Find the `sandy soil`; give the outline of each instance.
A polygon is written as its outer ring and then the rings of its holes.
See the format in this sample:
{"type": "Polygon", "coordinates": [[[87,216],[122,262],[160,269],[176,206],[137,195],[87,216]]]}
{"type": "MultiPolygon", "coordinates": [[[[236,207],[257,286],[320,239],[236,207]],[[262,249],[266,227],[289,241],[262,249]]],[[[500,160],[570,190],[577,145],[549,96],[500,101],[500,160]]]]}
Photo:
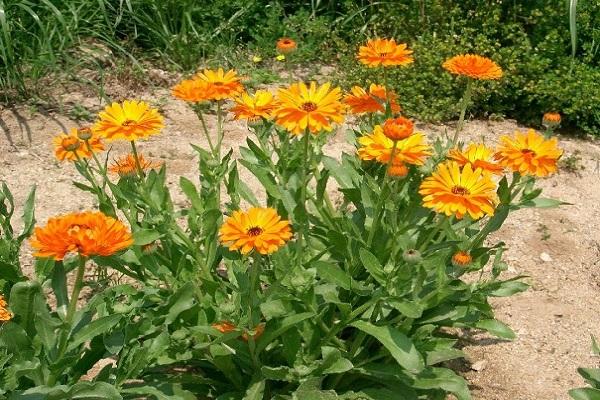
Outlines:
{"type": "MultiPolygon", "coordinates": [[[[518,338],[511,342],[496,341],[486,336],[464,338],[469,359],[461,367],[472,388],[475,400],[513,400],[568,399],[567,389],[584,384],[575,371],[577,367],[599,364],[590,353],[590,334],[600,335],[598,312],[600,308],[600,174],[597,167],[600,154],[600,143],[563,138],[561,144],[567,156],[579,150],[584,170],[577,174],[564,171],[539,183],[544,189],[544,196],[557,198],[573,204],[556,209],[542,210],[522,210],[513,214],[493,239],[506,242],[509,249],[504,255],[511,268],[504,276],[527,275],[532,288],[525,293],[511,298],[494,300],[498,318],[507,323],[517,332],[518,338]]],[[[37,185],[36,217],[41,224],[55,214],[94,207],[91,197],[75,188],[71,182],[78,177],[74,168],[67,163],[57,163],[53,157],[51,137],[77,124],[63,115],[50,113],[40,114],[26,108],[0,110],[0,180],[5,180],[13,192],[17,203],[22,205],[32,184],[37,185]]],[[[197,164],[189,142],[205,145],[195,115],[183,104],[171,99],[164,89],[140,96],[151,101],[158,99],[167,122],[163,133],[140,144],[141,151],[151,158],[168,163],[169,181],[177,204],[186,201],[177,186],[179,174],[197,180],[197,164]]],[[[483,137],[489,143],[494,143],[500,134],[512,132],[520,127],[512,121],[495,122],[473,121],[466,126],[465,134],[475,139],[483,137]]],[[[243,144],[247,133],[243,123],[228,122],[224,146],[236,148],[243,144]]],[[[336,157],[344,150],[351,151],[343,142],[344,134],[340,132],[332,138],[325,151],[336,157]]],[[[420,129],[432,135],[442,134],[446,126],[418,125],[420,129]]],[[[76,100],[89,107],[99,108],[98,100],[81,95],[76,100]]],[[[25,248],[23,258],[26,267],[31,265],[30,250],[25,248]]],[[[126,147],[115,146],[112,156],[128,151],[126,147]]],[[[126,97],[120,93],[113,93],[113,98],[126,97]]]]}

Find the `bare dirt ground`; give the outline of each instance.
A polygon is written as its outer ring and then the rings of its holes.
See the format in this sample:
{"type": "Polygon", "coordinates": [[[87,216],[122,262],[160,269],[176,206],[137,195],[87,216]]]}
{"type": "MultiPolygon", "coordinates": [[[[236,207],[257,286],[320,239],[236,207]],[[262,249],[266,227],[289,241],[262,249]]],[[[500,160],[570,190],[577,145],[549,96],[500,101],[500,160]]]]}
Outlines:
{"type": "MultiPolygon", "coordinates": [[[[558,198],[573,204],[556,209],[521,210],[513,214],[493,239],[505,241],[509,249],[504,256],[510,267],[505,276],[527,275],[532,288],[525,293],[511,298],[494,300],[498,318],[511,326],[519,336],[512,342],[495,341],[487,336],[466,337],[468,360],[461,371],[469,381],[475,400],[568,400],[567,389],[585,384],[576,372],[577,367],[599,364],[590,353],[590,334],[599,335],[600,285],[600,174],[598,167],[600,144],[561,137],[561,145],[567,157],[579,150],[583,169],[579,174],[563,171],[538,183],[544,190],[544,197],[558,198]]],[[[70,164],[55,162],[51,141],[53,136],[78,124],[57,113],[41,114],[24,107],[0,110],[0,180],[5,180],[13,192],[17,203],[22,205],[32,184],[37,185],[36,218],[42,224],[52,215],[93,207],[94,203],[90,196],[74,187],[71,182],[79,177],[70,164]]],[[[166,127],[162,133],[140,144],[141,151],[149,158],[167,162],[170,184],[177,204],[186,201],[178,188],[179,175],[197,180],[197,165],[190,143],[205,145],[196,117],[184,104],[170,98],[167,91],[163,89],[140,96],[151,101],[160,100],[161,109],[166,118],[166,127]]],[[[499,135],[523,128],[512,121],[495,122],[473,121],[466,126],[465,135],[475,139],[485,138],[486,143],[495,143],[499,135]]],[[[248,133],[243,124],[229,121],[224,146],[236,149],[243,144],[248,133]]],[[[342,151],[352,152],[351,148],[343,145],[344,134],[338,131],[326,148],[327,153],[338,157],[342,151]]],[[[418,125],[419,129],[433,136],[443,133],[445,126],[418,125]]],[[[88,106],[100,108],[96,99],[82,96],[74,99],[88,106]]],[[[114,157],[127,151],[127,147],[116,145],[110,155],[114,157]]],[[[31,269],[30,250],[24,249],[23,261],[31,269]]],[[[131,93],[113,93],[114,98],[132,97],[131,93]]]]}

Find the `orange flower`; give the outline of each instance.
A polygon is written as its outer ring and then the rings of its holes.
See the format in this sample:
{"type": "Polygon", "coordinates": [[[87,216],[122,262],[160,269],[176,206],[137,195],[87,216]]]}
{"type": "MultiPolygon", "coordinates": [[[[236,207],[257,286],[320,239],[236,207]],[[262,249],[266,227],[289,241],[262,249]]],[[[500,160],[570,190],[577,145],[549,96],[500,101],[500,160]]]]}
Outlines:
{"type": "Polygon", "coordinates": [[[235,115],[235,119],[246,119],[251,122],[259,120],[261,118],[270,119],[272,113],[278,105],[277,101],[274,98],[273,94],[265,90],[258,90],[252,95],[245,93],[235,99],[236,104],[231,110],[235,115]]]}
{"type": "Polygon", "coordinates": [[[453,149],[448,153],[448,158],[457,162],[462,167],[467,164],[470,164],[473,170],[480,168],[493,174],[501,175],[503,172],[503,167],[492,161],[493,155],[493,150],[489,149],[483,144],[470,144],[465,150],[453,149]]]}
{"type": "Polygon", "coordinates": [[[206,69],[202,72],[197,74],[195,78],[208,83],[209,92],[206,98],[210,100],[220,100],[233,98],[240,94],[245,90],[235,70],[230,70],[226,72],[221,68],[215,70],[206,69]]]}
{"type": "Polygon", "coordinates": [[[234,324],[229,321],[222,321],[217,323],[213,323],[211,326],[215,329],[224,334],[226,334],[235,331],[237,328],[234,324]]]}
{"type": "Polygon", "coordinates": [[[407,44],[397,44],[394,39],[372,39],[367,42],[366,46],[360,46],[357,58],[360,62],[370,67],[377,67],[381,65],[385,67],[390,66],[403,66],[413,63],[412,51],[407,49],[407,44]]]}
{"type": "MultiPolygon", "coordinates": [[[[122,177],[129,177],[134,176],[138,174],[138,168],[136,164],[135,157],[133,154],[128,154],[116,160],[108,167],[109,171],[122,177]]],[[[151,162],[146,160],[142,154],[138,154],[138,159],[141,169],[144,171],[151,169],[156,169],[161,167],[162,163],[151,162]]]]}
{"type": "Polygon", "coordinates": [[[442,66],[448,71],[453,74],[466,76],[474,79],[485,80],[490,80],[502,78],[503,73],[502,69],[494,62],[489,58],[471,54],[467,54],[465,55],[457,55],[445,61],[442,66]]]}
{"type": "MultiPolygon", "coordinates": [[[[0,294],[0,323],[5,322],[6,322],[12,319],[13,315],[7,308],[7,303],[4,298],[2,294],[0,294]]],[[[264,331],[264,326],[263,329],[264,331]]]]}
{"type": "Polygon", "coordinates": [[[91,158],[93,153],[99,152],[104,150],[104,145],[101,140],[93,135],[88,140],[88,144],[79,138],[80,131],[76,128],[72,128],[68,134],[62,133],[53,139],[53,143],[55,147],[55,156],[60,161],[68,160],[73,161],[86,158],[91,158]]]}
{"type": "Polygon", "coordinates": [[[123,223],[100,212],[85,212],[68,214],[50,219],[45,227],[35,227],[34,237],[31,241],[31,245],[36,251],[33,256],[45,258],[52,258],[56,260],[61,260],[69,253],[77,253],[86,257],[98,255],[103,256],[109,256],[130,246],[133,242],[131,234],[123,223]]]}
{"type": "Polygon", "coordinates": [[[7,307],[7,303],[3,295],[1,293],[0,296],[0,308],[5,308],[7,307]]]}
{"type": "Polygon", "coordinates": [[[260,338],[264,332],[265,328],[265,324],[263,323],[259,323],[253,330],[254,333],[251,335],[248,334],[248,331],[243,332],[242,335],[242,339],[247,342],[250,336],[251,337],[256,341],[259,337],[260,338]]]}
{"type": "Polygon", "coordinates": [[[308,88],[304,83],[297,83],[293,84],[287,89],[279,89],[278,94],[279,105],[274,112],[276,122],[294,134],[300,134],[308,130],[312,133],[316,134],[323,130],[328,131],[333,131],[332,123],[335,122],[339,123],[343,121],[341,97],[341,92],[339,88],[335,88],[331,89],[331,83],[326,83],[318,88],[316,82],[312,82],[308,88]]]}
{"type": "Polygon", "coordinates": [[[277,42],[276,47],[279,52],[283,54],[288,54],[294,52],[297,48],[297,44],[294,40],[290,38],[285,37],[280,39],[277,42]]]}
{"type": "Polygon", "coordinates": [[[412,134],[414,130],[414,126],[413,122],[406,118],[402,117],[399,117],[394,119],[392,118],[386,120],[383,126],[383,131],[386,137],[394,141],[396,141],[408,138],[412,134]]]}
{"type": "Polygon", "coordinates": [[[559,113],[553,112],[549,112],[544,114],[542,120],[542,124],[546,127],[554,127],[559,125],[561,121],[561,116],[559,113]]]}
{"type": "Polygon", "coordinates": [[[179,99],[190,102],[201,102],[210,100],[213,95],[213,85],[206,80],[196,79],[189,79],[182,81],[172,88],[172,95],[179,99]]]}
{"type": "Polygon", "coordinates": [[[490,216],[494,214],[495,205],[497,204],[496,185],[486,173],[480,168],[473,170],[470,164],[466,164],[462,169],[457,162],[449,161],[439,165],[433,175],[424,179],[420,186],[419,192],[423,197],[423,206],[448,216],[454,215],[460,219],[467,213],[474,219],[478,219],[486,214],[490,216]]]}
{"type": "Polygon", "coordinates": [[[384,86],[373,84],[371,84],[368,92],[364,89],[358,86],[352,87],[351,94],[345,95],[343,101],[350,108],[352,113],[357,114],[366,113],[385,112],[386,96],[390,103],[392,113],[398,113],[401,109],[397,102],[397,95],[392,91],[388,92],[384,86]]]}
{"type": "Polygon", "coordinates": [[[465,267],[469,265],[472,261],[472,257],[468,252],[464,251],[457,251],[452,257],[451,261],[454,266],[459,267],[465,267]]]}
{"type": "MultiPolygon", "coordinates": [[[[385,136],[383,129],[380,125],[376,125],[372,134],[361,137],[357,140],[361,146],[358,150],[359,158],[366,161],[373,160],[386,165],[390,159],[394,141],[385,136]]],[[[415,165],[424,165],[424,158],[432,154],[430,146],[426,144],[424,135],[421,133],[416,133],[405,139],[397,141],[393,164],[405,163],[415,165]]]]}
{"type": "Polygon", "coordinates": [[[404,177],[409,173],[408,169],[405,164],[400,162],[401,163],[395,163],[391,165],[390,166],[387,172],[388,175],[395,178],[400,178],[404,177]]]}
{"type": "Polygon", "coordinates": [[[156,109],[151,108],[145,101],[126,100],[122,103],[113,103],[106,107],[104,111],[99,113],[99,119],[96,123],[93,129],[97,134],[109,140],[122,139],[130,141],[138,139],[146,138],[151,135],[157,134],[164,127],[163,118],[156,109]]]}
{"type": "Polygon", "coordinates": [[[247,254],[253,249],[257,251],[261,254],[270,254],[276,251],[288,241],[292,236],[288,220],[282,220],[275,210],[271,208],[263,208],[253,207],[248,210],[248,212],[236,211],[224,222],[219,231],[220,241],[232,250],[238,250],[243,254],[247,254]]]}
{"type": "Polygon", "coordinates": [[[557,139],[553,138],[549,140],[545,140],[543,136],[531,129],[526,133],[522,133],[517,131],[514,138],[504,136],[500,137],[501,143],[494,157],[500,164],[509,168],[514,172],[518,172],[522,175],[534,175],[540,177],[546,176],[557,171],[557,162],[563,152],[558,148],[557,139]]]}

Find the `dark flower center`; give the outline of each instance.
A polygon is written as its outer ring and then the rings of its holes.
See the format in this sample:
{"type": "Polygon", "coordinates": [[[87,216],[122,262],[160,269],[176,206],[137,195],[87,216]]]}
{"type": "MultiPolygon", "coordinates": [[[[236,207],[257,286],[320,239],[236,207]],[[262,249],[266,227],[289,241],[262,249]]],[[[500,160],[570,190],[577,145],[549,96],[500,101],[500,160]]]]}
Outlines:
{"type": "Polygon", "coordinates": [[[461,196],[469,195],[470,193],[470,191],[468,189],[461,186],[454,186],[451,190],[453,194],[461,196]]]}
{"type": "Polygon", "coordinates": [[[213,85],[218,86],[222,86],[225,84],[222,82],[213,82],[213,85]]]}
{"type": "Polygon", "coordinates": [[[122,124],[122,126],[131,126],[137,123],[136,122],[135,120],[134,120],[129,119],[125,120],[122,124]]]}
{"type": "Polygon", "coordinates": [[[530,149],[522,149],[521,151],[523,155],[529,156],[531,157],[535,157],[536,155],[535,151],[534,151],[530,149]]]}
{"type": "Polygon", "coordinates": [[[387,52],[380,52],[379,55],[380,57],[384,57],[388,56],[389,53],[387,52]]]}
{"type": "Polygon", "coordinates": [[[309,112],[315,111],[317,109],[317,105],[313,102],[304,102],[301,107],[304,111],[309,112]]]}
{"type": "Polygon", "coordinates": [[[262,228],[257,226],[252,226],[254,227],[250,227],[247,231],[247,234],[252,237],[258,236],[259,235],[263,233],[263,229],[262,228]]]}

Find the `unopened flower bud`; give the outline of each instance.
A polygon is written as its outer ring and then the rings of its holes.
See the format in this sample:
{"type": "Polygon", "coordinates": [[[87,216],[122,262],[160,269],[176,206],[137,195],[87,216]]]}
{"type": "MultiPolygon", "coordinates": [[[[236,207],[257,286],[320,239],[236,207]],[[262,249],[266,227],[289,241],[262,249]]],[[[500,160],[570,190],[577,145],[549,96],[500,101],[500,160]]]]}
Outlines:
{"type": "Polygon", "coordinates": [[[409,249],[405,251],[404,251],[402,255],[404,261],[410,264],[417,264],[421,262],[422,258],[421,254],[418,250],[414,249],[409,249]]]}

